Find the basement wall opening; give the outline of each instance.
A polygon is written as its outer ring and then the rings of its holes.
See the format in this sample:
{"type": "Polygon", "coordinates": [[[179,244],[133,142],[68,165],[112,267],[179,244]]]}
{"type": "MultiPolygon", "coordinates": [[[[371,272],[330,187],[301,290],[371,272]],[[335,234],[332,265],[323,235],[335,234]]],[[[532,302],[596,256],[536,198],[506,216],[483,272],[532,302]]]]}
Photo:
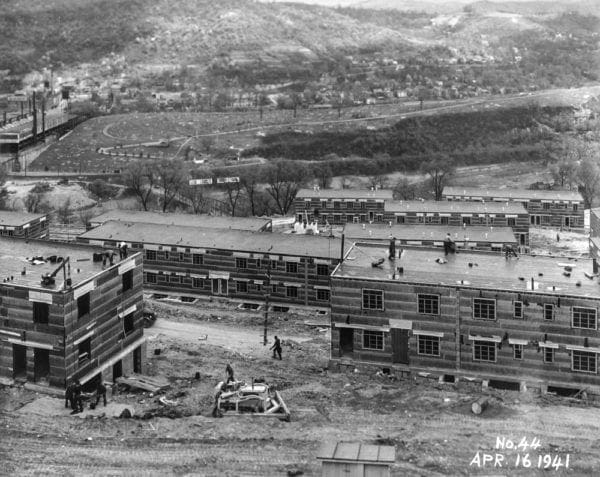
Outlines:
{"type": "Polygon", "coordinates": [[[152,297],[152,299],[163,299],[168,298],[168,295],[162,294],[153,294],[152,297]]]}
{"type": "Polygon", "coordinates": [[[238,306],[239,309],[249,310],[253,310],[255,311],[260,309],[261,307],[261,305],[260,304],[252,303],[243,303],[238,306]]]}
{"type": "Polygon", "coordinates": [[[273,305],[271,310],[274,312],[280,312],[285,313],[289,311],[289,307],[275,305],[274,307],[273,305]]]}
{"type": "Polygon", "coordinates": [[[185,296],[181,296],[180,298],[181,302],[186,303],[194,303],[197,299],[197,298],[185,296]]]}
{"type": "Polygon", "coordinates": [[[576,397],[577,395],[581,395],[581,390],[576,388],[572,388],[552,386],[548,386],[547,391],[548,393],[552,393],[562,397],[576,397]]]}
{"type": "Polygon", "coordinates": [[[456,381],[456,379],[454,375],[444,374],[442,378],[442,382],[447,383],[455,383],[456,381]]]}
{"type": "Polygon", "coordinates": [[[488,386],[493,388],[503,390],[520,391],[520,383],[518,382],[499,380],[489,380],[488,386]]]}

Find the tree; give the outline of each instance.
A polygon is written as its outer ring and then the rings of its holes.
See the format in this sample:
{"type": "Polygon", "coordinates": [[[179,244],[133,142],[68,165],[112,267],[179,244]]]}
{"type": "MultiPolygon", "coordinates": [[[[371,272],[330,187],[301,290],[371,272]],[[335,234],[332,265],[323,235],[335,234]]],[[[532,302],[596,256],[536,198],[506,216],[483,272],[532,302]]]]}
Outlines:
{"type": "Polygon", "coordinates": [[[83,225],[87,228],[87,227],[90,222],[90,221],[94,216],[92,209],[88,208],[83,208],[85,209],[80,209],[78,212],[78,216],[83,225]]]}
{"type": "Polygon", "coordinates": [[[56,211],[57,217],[60,223],[65,224],[69,222],[72,212],[71,205],[71,201],[70,197],[66,197],[68,198],[58,207],[56,211]]]}
{"type": "Polygon", "coordinates": [[[550,167],[550,171],[554,180],[554,183],[558,185],[562,188],[566,188],[571,189],[576,180],[578,166],[577,162],[567,157],[566,157],[550,167]]]}
{"type": "Polygon", "coordinates": [[[417,188],[416,184],[410,182],[403,176],[396,184],[393,189],[393,198],[396,200],[412,200],[416,199],[417,195],[417,188]]]}
{"type": "Polygon", "coordinates": [[[194,214],[199,214],[205,212],[207,201],[202,186],[197,186],[186,184],[184,184],[180,191],[181,196],[185,199],[187,206],[191,209],[194,214]]]}
{"type": "Polygon", "coordinates": [[[206,154],[209,154],[216,141],[214,136],[203,136],[200,141],[203,148],[206,154]]]}
{"type": "Polygon", "coordinates": [[[7,173],[3,165],[0,165],[0,209],[1,209],[5,208],[7,199],[8,197],[8,192],[5,186],[5,182],[7,177],[7,173]]]}
{"type": "Polygon", "coordinates": [[[426,162],[420,168],[421,172],[429,177],[430,188],[433,192],[436,201],[440,201],[442,198],[442,193],[444,188],[448,181],[455,171],[455,166],[449,156],[442,154],[435,154],[426,162]]]}
{"type": "Polygon", "coordinates": [[[259,215],[259,206],[262,193],[259,188],[260,182],[262,178],[262,174],[255,169],[253,169],[243,174],[240,179],[241,181],[241,186],[249,203],[251,215],[255,216],[259,215]]]}
{"type": "Polygon", "coordinates": [[[101,179],[97,179],[88,185],[88,189],[94,198],[99,201],[107,200],[112,198],[116,194],[117,188],[109,184],[105,181],[101,179]]]}
{"type": "Polygon", "coordinates": [[[585,158],[580,164],[577,173],[578,190],[584,199],[584,208],[591,208],[595,198],[600,189],[600,169],[597,163],[591,158],[585,158]]]}
{"type": "Polygon", "coordinates": [[[139,200],[142,207],[146,212],[154,193],[153,188],[155,187],[157,180],[156,174],[151,163],[137,160],[139,161],[131,161],[124,170],[122,177],[126,186],[133,191],[139,200]]]}
{"type": "Polygon", "coordinates": [[[267,172],[267,184],[266,192],[272,197],[279,212],[284,215],[287,214],[292,205],[297,193],[307,178],[307,172],[304,166],[292,161],[282,160],[277,160],[269,168],[267,172]]]}
{"type": "MultiPolygon", "coordinates": [[[[333,173],[330,165],[326,162],[323,162],[314,167],[314,173],[317,179],[319,187],[323,189],[329,188],[331,186],[331,182],[333,178],[333,173]]],[[[334,153],[333,156],[338,157],[334,153]]],[[[327,160],[327,156],[325,159],[327,160]]]]}
{"type": "Polygon", "coordinates": [[[152,164],[157,178],[157,184],[161,190],[162,211],[166,212],[171,204],[186,182],[187,178],[187,174],[184,170],[184,162],[178,159],[173,160],[167,159],[163,159],[152,164]]]}

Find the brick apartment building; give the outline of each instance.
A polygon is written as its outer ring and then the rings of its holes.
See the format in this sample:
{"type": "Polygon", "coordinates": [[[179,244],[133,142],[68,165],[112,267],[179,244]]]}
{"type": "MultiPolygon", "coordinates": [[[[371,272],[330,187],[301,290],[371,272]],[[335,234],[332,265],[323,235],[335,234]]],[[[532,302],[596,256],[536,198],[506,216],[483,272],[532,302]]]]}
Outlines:
{"type": "Polygon", "coordinates": [[[543,257],[522,256],[518,259],[507,259],[499,255],[464,253],[449,255],[446,262],[438,250],[403,250],[402,255],[394,260],[388,259],[388,249],[359,248],[355,246],[347,254],[355,259],[345,261],[334,271],[331,281],[331,355],[332,365],[364,363],[416,372],[424,371],[445,378],[468,377],[492,380],[517,389],[525,385],[600,390],[598,371],[598,355],[600,351],[600,335],[598,330],[599,280],[592,260],[572,260],[543,257]],[[381,265],[373,266],[378,257],[384,259],[381,265]]]}
{"type": "Polygon", "coordinates": [[[448,186],[443,189],[443,199],[450,201],[517,202],[522,204],[529,213],[531,226],[541,226],[566,229],[583,230],[584,226],[584,200],[578,191],[553,190],[503,189],[485,189],[472,187],[448,186]]]}
{"type": "Polygon", "coordinates": [[[63,388],[71,380],[77,378],[85,384],[101,380],[110,381],[130,372],[143,372],[145,365],[145,345],[142,323],[142,254],[136,253],[121,261],[117,256],[103,264],[102,257],[104,250],[88,246],[54,243],[36,240],[25,241],[11,238],[0,238],[0,268],[2,276],[0,287],[0,379],[4,382],[21,381],[63,388]]]}

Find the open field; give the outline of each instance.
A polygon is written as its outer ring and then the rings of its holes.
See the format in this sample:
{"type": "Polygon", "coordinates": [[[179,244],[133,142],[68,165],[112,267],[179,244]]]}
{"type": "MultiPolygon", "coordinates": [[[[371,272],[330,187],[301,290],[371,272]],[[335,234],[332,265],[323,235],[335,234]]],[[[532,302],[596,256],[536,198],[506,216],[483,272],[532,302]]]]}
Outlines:
{"type": "Polygon", "coordinates": [[[137,113],[99,117],[81,124],[67,137],[52,145],[30,165],[30,170],[98,172],[122,169],[132,158],[98,153],[97,148],[111,148],[153,141],[170,140],[169,147],[145,147],[116,149],[111,152],[159,155],[167,157],[184,157],[186,147],[191,147],[197,155],[207,151],[206,138],[211,137],[210,151],[221,150],[221,156],[235,157],[236,150],[253,148],[261,145],[263,136],[273,133],[288,132],[307,135],[323,132],[340,132],[364,129],[368,132],[395,124],[404,119],[444,114],[488,111],[537,104],[541,106],[569,106],[578,107],[600,92],[600,86],[568,90],[550,90],[521,95],[426,103],[426,109],[419,112],[417,103],[402,103],[380,104],[341,109],[339,113],[336,109],[298,109],[295,119],[291,110],[277,110],[265,109],[261,121],[259,111],[223,113],[137,113]]]}
{"type": "Polygon", "coordinates": [[[398,377],[394,379],[376,375],[375,370],[338,373],[325,370],[328,358],[328,329],[302,325],[305,320],[324,321],[310,314],[283,316],[271,315],[269,338],[276,334],[283,338],[283,361],[271,359],[269,350],[262,345],[262,313],[242,312],[227,304],[201,302],[194,305],[151,302],[159,317],[154,327],[146,330],[148,341],[149,375],[166,376],[172,385],[164,396],[177,403],[168,407],[146,392],[125,391],[109,398],[109,405],[72,417],[61,400],[15,387],[0,387],[0,418],[4,431],[0,446],[4,473],[20,475],[257,475],[319,475],[319,465],[314,456],[322,442],[343,440],[396,445],[396,459],[392,475],[546,475],[545,471],[537,469],[538,455],[560,456],[564,465],[569,454],[569,471],[562,468],[552,475],[584,475],[600,468],[596,436],[600,430],[600,408],[555,397],[488,389],[483,391],[477,385],[464,382],[457,385],[398,377]],[[224,377],[225,364],[231,363],[238,379],[264,378],[279,389],[292,412],[291,423],[255,418],[210,418],[213,386],[224,377]],[[526,450],[535,468],[514,465],[518,451],[495,449],[498,436],[518,441],[540,439],[541,448],[526,450]],[[507,461],[502,469],[469,465],[478,452],[502,453],[507,461]],[[492,406],[478,417],[470,413],[470,403],[483,394],[490,396],[492,406]],[[125,405],[134,408],[135,419],[115,418],[125,405]]]}

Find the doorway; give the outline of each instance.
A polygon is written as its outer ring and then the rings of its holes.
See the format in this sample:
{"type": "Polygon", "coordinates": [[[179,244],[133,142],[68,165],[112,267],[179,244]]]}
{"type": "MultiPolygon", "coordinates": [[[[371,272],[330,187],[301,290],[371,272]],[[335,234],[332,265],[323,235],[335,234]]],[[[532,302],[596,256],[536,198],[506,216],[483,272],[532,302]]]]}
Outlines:
{"type": "Polygon", "coordinates": [[[38,382],[42,380],[47,380],[49,373],[50,375],[49,354],[49,350],[45,349],[34,348],[34,381],[38,382]]]}
{"type": "Polygon", "coordinates": [[[212,293],[215,295],[222,295],[226,296],[228,293],[228,281],[225,279],[217,278],[213,278],[212,281],[212,293]]]}
{"type": "Polygon", "coordinates": [[[354,328],[340,328],[340,356],[347,354],[353,354],[354,334],[354,328]]]}
{"type": "Polygon", "coordinates": [[[13,378],[26,378],[27,374],[27,364],[26,347],[21,345],[13,344],[13,378]]]}
{"type": "Polygon", "coordinates": [[[122,360],[120,360],[113,364],[113,382],[116,382],[117,379],[123,375],[122,362],[122,360]]]}
{"type": "Polygon", "coordinates": [[[140,345],[139,347],[134,350],[133,355],[133,369],[134,373],[142,373],[142,349],[140,345]]]}
{"type": "Polygon", "coordinates": [[[409,353],[408,334],[408,330],[403,329],[399,329],[391,328],[392,348],[392,362],[395,363],[405,364],[409,364],[409,353]]]}

